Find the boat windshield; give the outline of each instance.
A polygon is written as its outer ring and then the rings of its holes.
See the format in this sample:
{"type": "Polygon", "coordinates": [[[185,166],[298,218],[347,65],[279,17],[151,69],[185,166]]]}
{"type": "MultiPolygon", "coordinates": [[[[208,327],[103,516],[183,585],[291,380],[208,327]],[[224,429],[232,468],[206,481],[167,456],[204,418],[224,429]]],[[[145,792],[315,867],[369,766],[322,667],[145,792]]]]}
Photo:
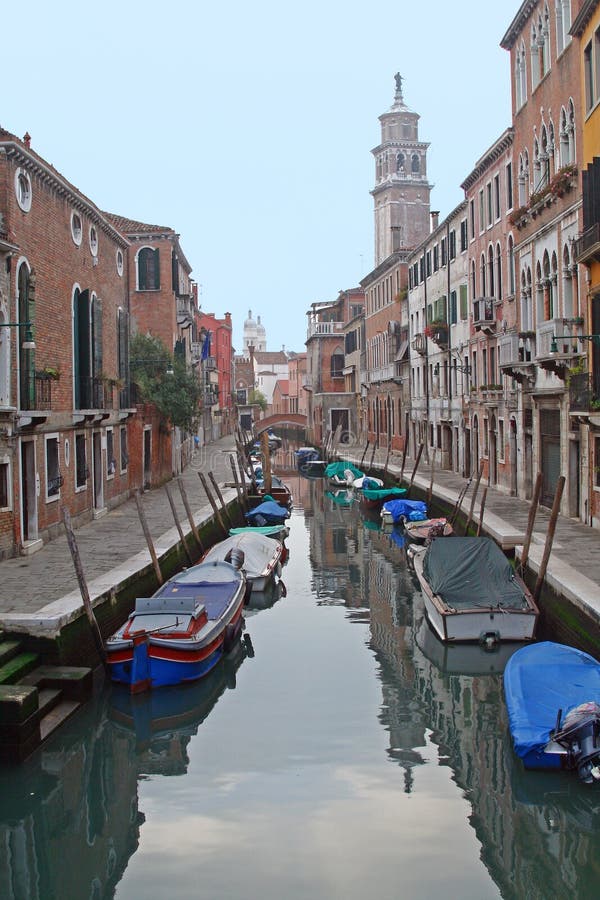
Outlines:
{"type": "Polygon", "coordinates": [[[154,632],[163,630],[167,633],[188,633],[192,616],[178,613],[166,613],[159,613],[137,614],[133,616],[127,630],[128,634],[131,635],[137,631],[154,632]]]}

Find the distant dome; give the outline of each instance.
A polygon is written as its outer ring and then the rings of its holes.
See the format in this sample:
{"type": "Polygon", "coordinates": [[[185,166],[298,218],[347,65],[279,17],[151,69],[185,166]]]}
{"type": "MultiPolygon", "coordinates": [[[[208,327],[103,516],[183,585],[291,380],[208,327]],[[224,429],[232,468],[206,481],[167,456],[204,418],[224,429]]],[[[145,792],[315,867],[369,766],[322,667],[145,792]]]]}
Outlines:
{"type": "Polygon", "coordinates": [[[244,322],[244,327],[252,327],[256,326],[256,324],[252,317],[252,312],[250,309],[248,312],[248,317],[244,322]]]}

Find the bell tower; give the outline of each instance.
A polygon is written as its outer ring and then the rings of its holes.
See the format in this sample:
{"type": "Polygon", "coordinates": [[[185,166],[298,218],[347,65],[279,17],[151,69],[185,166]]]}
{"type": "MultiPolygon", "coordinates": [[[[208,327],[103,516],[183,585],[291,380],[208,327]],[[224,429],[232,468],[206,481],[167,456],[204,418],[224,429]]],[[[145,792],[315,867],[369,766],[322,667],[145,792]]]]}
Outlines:
{"type": "Polygon", "coordinates": [[[374,199],[375,249],[375,268],[397,250],[410,250],[417,246],[429,234],[430,200],[431,185],[427,181],[427,143],[419,141],[418,130],[419,115],[408,108],[404,103],[402,88],[403,77],[398,72],[395,76],[396,85],[393,106],[378,118],[381,124],[381,143],[371,151],[375,159],[375,186],[371,192],[374,199]]]}

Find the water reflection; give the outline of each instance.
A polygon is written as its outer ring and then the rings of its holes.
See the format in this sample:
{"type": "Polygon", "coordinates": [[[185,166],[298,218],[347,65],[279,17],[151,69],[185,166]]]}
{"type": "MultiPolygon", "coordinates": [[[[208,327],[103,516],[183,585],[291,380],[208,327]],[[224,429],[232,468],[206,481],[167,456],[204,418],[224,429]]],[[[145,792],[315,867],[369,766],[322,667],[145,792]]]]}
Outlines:
{"type": "Polygon", "coordinates": [[[512,750],[502,695],[501,673],[513,646],[489,655],[479,648],[447,647],[438,641],[425,620],[420,592],[408,564],[401,531],[381,529],[376,517],[364,516],[358,504],[343,505],[328,497],[326,484],[287,474],[298,507],[291,520],[290,561],[271,594],[251,596],[246,631],[253,641],[239,645],[239,653],[198,684],[136,698],[111,688],[19,770],[0,770],[0,895],[15,900],[192,896],[301,900],[362,897],[370,888],[379,899],[430,897],[444,889],[453,897],[592,898],[600,886],[600,794],[565,774],[526,772],[512,750]]]}

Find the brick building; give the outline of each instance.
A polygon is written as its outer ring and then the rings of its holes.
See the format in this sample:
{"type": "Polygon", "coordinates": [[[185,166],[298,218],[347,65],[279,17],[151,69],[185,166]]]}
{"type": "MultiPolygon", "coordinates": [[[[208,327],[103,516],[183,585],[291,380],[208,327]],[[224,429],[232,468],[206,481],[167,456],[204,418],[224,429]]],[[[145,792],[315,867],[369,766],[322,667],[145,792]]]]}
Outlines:
{"type": "Polygon", "coordinates": [[[131,413],[127,385],[129,301],[127,279],[128,242],[106,215],[31,148],[29,134],[22,140],[0,129],[0,280],[0,556],[34,551],[44,539],[61,530],[61,507],[67,507],[75,521],[85,521],[127,498],[130,488],[129,439],[127,421],[131,413]]]}

